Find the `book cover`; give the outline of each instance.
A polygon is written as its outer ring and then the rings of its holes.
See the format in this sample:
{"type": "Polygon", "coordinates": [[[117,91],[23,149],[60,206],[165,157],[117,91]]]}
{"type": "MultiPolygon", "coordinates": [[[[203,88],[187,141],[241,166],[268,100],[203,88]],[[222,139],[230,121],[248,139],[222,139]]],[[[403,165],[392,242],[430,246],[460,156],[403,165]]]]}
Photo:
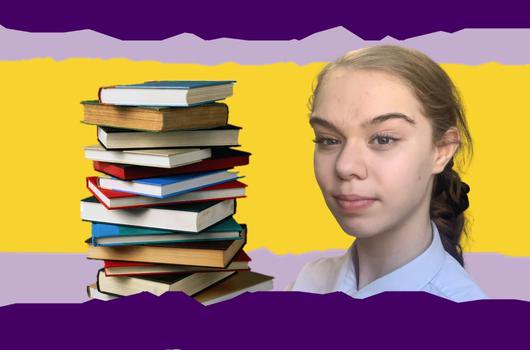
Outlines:
{"type": "Polygon", "coordinates": [[[202,87],[231,84],[236,82],[235,80],[213,81],[203,81],[181,80],[163,80],[161,81],[150,81],[142,83],[136,84],[126,84],[113,86],[114,88],[119,89],[178,89],[187,90],[202,87]]]}

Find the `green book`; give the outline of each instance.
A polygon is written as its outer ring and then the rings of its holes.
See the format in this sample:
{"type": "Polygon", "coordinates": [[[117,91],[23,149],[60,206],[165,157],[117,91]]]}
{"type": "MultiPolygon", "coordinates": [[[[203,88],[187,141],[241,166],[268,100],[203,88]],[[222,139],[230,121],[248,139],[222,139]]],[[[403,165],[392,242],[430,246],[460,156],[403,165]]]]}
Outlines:
{"type": "Polygon", "coordinates": [[[154,244],[180,242],[209,241],[224,240],[232,240],[241,239],[241,234],[243,227],[236,222],[231,216],[213,225],[198,233],[191,233],[187,232],[132,226],[94,222],[92,224],[92,245],[97,246],[112,246],[144,244],[154,244]]]}

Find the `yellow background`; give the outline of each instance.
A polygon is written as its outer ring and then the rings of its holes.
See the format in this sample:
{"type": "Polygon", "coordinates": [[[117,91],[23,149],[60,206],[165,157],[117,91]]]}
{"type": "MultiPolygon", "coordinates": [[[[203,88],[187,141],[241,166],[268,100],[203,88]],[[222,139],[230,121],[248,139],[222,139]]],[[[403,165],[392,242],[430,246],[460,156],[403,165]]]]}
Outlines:
{"type": "MultiPolygon", "coordinates": [[[[2,77],[0,113],[2,124],[1,150],[2,226],[0,237],[0,251],[27,252],[84,252],[90,226],[80,220],[79,200],[89,195],[84,183],[86,176],[95,174],[90,161],[83,158],[83,146],[97,143],[96,127],[82,124],[81,100],[96,99],[99,86],[155,80],[184,79],[237,79],[234,96],[227,100],[230,107],[230,122],[244,127],[240,139],[243,149],[252,153],[250,165],[239,169],[248,185],[248,197],[238,201],[237,220],[249,225],[248,250],[265,247],[278,254],[297,253],[334,248],[347,248],[352,239],[342,232],[327,209],[314,179],[312,164],[312,133],[307,122],[307,103],[315,76],[324,63],[300,66],[293,63],[247,66],[231,63],[215,66],[137,62],[121,59],[70,59],[63,61],[48,59],[34,59],[26,61],[0,62],[2,77]]],[[[466,251],[495,252],[517,256],[530,256],[530,231],[526,226],[527,203],[530,192],[527,185],[528,171],[528,131],[530,127],[530,101],[527,96],[530,83],[530,66],[506,66],[490,63],[478,66],[443,65],[457,84],[463,96],[475,145],[475,157],[463,177],[470,185],[471,240],[465,244],[466,251]]]]}

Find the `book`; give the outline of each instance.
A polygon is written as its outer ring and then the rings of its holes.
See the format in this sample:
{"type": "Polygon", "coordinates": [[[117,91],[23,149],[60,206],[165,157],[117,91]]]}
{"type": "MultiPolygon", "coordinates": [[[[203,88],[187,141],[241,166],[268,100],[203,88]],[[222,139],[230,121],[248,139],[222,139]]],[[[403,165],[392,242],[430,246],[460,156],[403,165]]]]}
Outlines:
{"type": "Polygon", "coordinates": [[[238,271],[237,273],[194,295],[194,299],[200,302],[204,305],[209,305],[230,299],[246,292],[267,291],[273,289],[273,277],[255,272],[251,271],[238,271]]]}
{"type": "Polygon", "coordinates": [[[86,178],[86,185],[89,190],[106,208],[112,210],[119,209],[145,207],[149,207],[170,204],[184,203],[228,199],[245,197],[245,189],[247,185],[238,181],[231,181],[207,187],[197,190],[179,195],[173,196],[166,198],[161,198],[147,197],[125,192],[109,190],[101,188],[98,183],[98,177],[93,176],[86,178]]]}
{"type": "Polygon", "coordinates": [[[159,132],[139,131],[105,127],[98,126],[97,130],[97,136],[100,143],[107,149],[135,149],[158,148],[200,147],[229,146],[237,146],[240,127],[229,125],[206,130],[186,130],[159,132]]]}
{"type": "Polygon", "coordinates": [[[234,271],[201,272],[185,274],[171,274],[143,276],[106,276],[103,270],[99,270],[97,280],[98,290],[105,293],[109,293],[117,295],[126,296],[135,294],[146,291],[158,296],[170,291],[181,291],[188,295],[193,295],[221,280],[235,273],[234,271]]]}
{"type": "Polygon", "coordinates": [[[198,81],[176,80],[174,81],[152,81],[138,84],[119,85],[99,88],[98,98],[101,103],[117,105],[150,106],[190,106],[220,100],[233,95],[233,85],[236,81],[198,81]]]}
{"type": "Polygon", "coordinates": [[[237,166],[248,165],[250,153],[233,149],[219,148],[211,148],[212,156],[197,163],[171,168],[161,168],[131,165],[127,164],[117,164],[101,161],[93,161],[94,170],[116,177],[123,180],[129,180],[161,176],[167,176],[211,170],[228,169],[237,166]]]}
{"type": "MultiPolygon", "coordinates": [[[[94,246],[89,244],[87,252],[87,257],[93,259],[144,262],[165,264],[188,265],[225,268],[236,254],[246,244],[246,226],[242,225],[244,229],[241,234],[242,240],[215,241],[209,242],[190,242],[172,243],[160,245],[135,245],[114,247],[94,246]]],[[[90,242],[89,238],[86,242],[90,242]]]]}
{"type": "Polygon", "coordinates": [[[192,129],[208,129],[227,125],[229,111],[227,105],[222,103],[214,103],[191,107],[184,107],[130,106],[118,106],[98,103],[98,101],[82,101],[84,112],[83,123],[103,126],[155,132],[192,129]]]}
{"type": "Polygon", "coordinates": [[[164,177],[157,177],[133,180],[122,180],[114,178],[104,177],[99,177],[99,186],[105,189],[130,193],[151,197],[160,198],[166,198],[194,191],[210,186],[232,181],[238,178],[237,172],[231,172],[224,170],[217,170],[205,172],[168,176],[164,177]]]}
{"type": "Polygon", "coordinates": [[[221,221],[198,233],[193,233],[141,227],[111,224],[92,222],[92,244],[95,246],[113,246],[137,244],[154,244],[180,242],[208,241],[241,239],[242,226],[237,223],[231,216],[221,221]]]}
{"type": "Polygon", "coordinates": [[[92,160],[117,163],[121,163],[154,167],[167,168],[173,168],[179,166],[198,162],[211,156],[211,150],[208,148],[200,149],[196,148],[182,149],[158,149],[136,150],[125,150],[121,151],[111,150],[107,150],[103,147],[99,145],[93,145],[84,147],[85,158],[92,160]]]}
{"type": "Polygon", "coordinates": [[[89,197],[81,200],[81,217],[83,220],[107,223],[163,229],[192,232],[199,232],[231,215],[235,213],[235,200],[231,199],[220,201],[214,201],[178,204],[155,207],[143,208],[136,208],[116,210],[108,210],[94,197],[89,197]]]}
{"type": "Polygon", "coordinates": [[[109,260],[104,260],[104,271],[107,276],[134,275],[154,274],[175,273],[207,272],[210,271],[232,271],[249,270],[250,257],[241,249],[225,268],[209,267],[183,265],[161,264],[138,262],[133,262],[109,260]]]}

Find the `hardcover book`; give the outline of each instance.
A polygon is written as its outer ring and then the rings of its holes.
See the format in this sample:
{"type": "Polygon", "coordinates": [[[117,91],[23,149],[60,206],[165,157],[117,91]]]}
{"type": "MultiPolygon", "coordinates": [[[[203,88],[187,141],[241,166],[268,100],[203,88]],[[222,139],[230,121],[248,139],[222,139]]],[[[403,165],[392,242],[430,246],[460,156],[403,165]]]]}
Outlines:
{"type": "Polygon", "coordinates": [[[159,264],[152,263],[105,260],[104,265],[105,274],[109,276],[128,275],[160,274],[169,273],[185,273],[198,272],[219,271],[223,270],[227,271],[231,270],[236,271],[249,270],[250,257],[241,249],[225,268],[208,267],[185,265],[159,264]]]}
{"type": "Polygon", "coordinates": [[[220,201],[214,201],[166,205],[157,207],[125,209],[117,210],[107,210],[94,196],[81,200],[81,217],[83,220],[107,223],[163,229],[190,232],[199,232],[229,216],[234,214],[235,210],[235,200],[231,199],[220,201]]]}
{"type": "MultiPolygon", "coordinates": [[[[87,253],[87,257],[92,259],[129,261],[167,264],[188,265],[225,268],[237,253],[246,243],[246,226],[242,225],[244,229],[241,234],[243,239],[239,240],[199,242],[174,243],[159,245],[136,245],[113,247],[95,246],[89,245],[87,253]]],[[[86,242],[90,242],[89,238],[86,242]]]]}
{"type": "Polygon", "coordinates": [[[201,149],[195,148],[181,149],[183,148],[171,149],[157,149],[135,150],[125,150],[121,151],[111,150],[107,150],[103,147],[99,145],[93,145],[84,147],[85,158],[97,161],[120,163],[153,167],[168,168],[173,168],[184,165],[195,163],[207,158],[211,157],[211,150],[208,148],[201,149]]]}
{"type": "Polygon", "coordinates": [[[113,246],[139,244],[153,244],[183,242],[208,241],[229,240],[241,239],[241,234],[243,227],[236,222],[231,216],[221,221],[198,233],[194,233],[150,228],[92,222],[92,243],[95,247],[99,245],[106,246],[113,246]]]}
{"type": "Polygon", "coordinates": [[[84,110],[84,123],[102,126],[128,129],[155,132],[194,129],[207,129],[226,126],[228,119],[228,108],[226,104],[220,103],[214,103],[191,107],[180,107],[118,106],[106,104],[102,104],[97,101],[83,101],[82,103],[84,110]]]}
{"type": "Polygon", "coordinates": [[[101,103],[117,105],[150,106],[191,106],[219,100],[226,98],[233,94],[233,85],[236,81],[190,81],[180,80],[178,81],[152,81],[139,84],[120,85],[100,88],[99,93],[99,100],[101,103]]]}
{"type": "Polygon", "coordinates": [[[102,292],[125,296],[131,295],[146,291],[159,296],[166,292],[173,291],[181,291],[188,295],[195,294],[235,273],[235,271],[222,271],[200,272],[185,274],[170,274],[147,276],[106,276],[103,270],[99,270],[97,281],[98,290],[102,292]]]}
{"type": "Polygon", "coordinates": [[[107,149],[135,149],[158,148],[200,147],[237,146],[240,127],[230,125],[206,130],[186,130],[159,132],[137,131],[105,127],[97,127],[97,134],[99,142],[107,149]]]}

